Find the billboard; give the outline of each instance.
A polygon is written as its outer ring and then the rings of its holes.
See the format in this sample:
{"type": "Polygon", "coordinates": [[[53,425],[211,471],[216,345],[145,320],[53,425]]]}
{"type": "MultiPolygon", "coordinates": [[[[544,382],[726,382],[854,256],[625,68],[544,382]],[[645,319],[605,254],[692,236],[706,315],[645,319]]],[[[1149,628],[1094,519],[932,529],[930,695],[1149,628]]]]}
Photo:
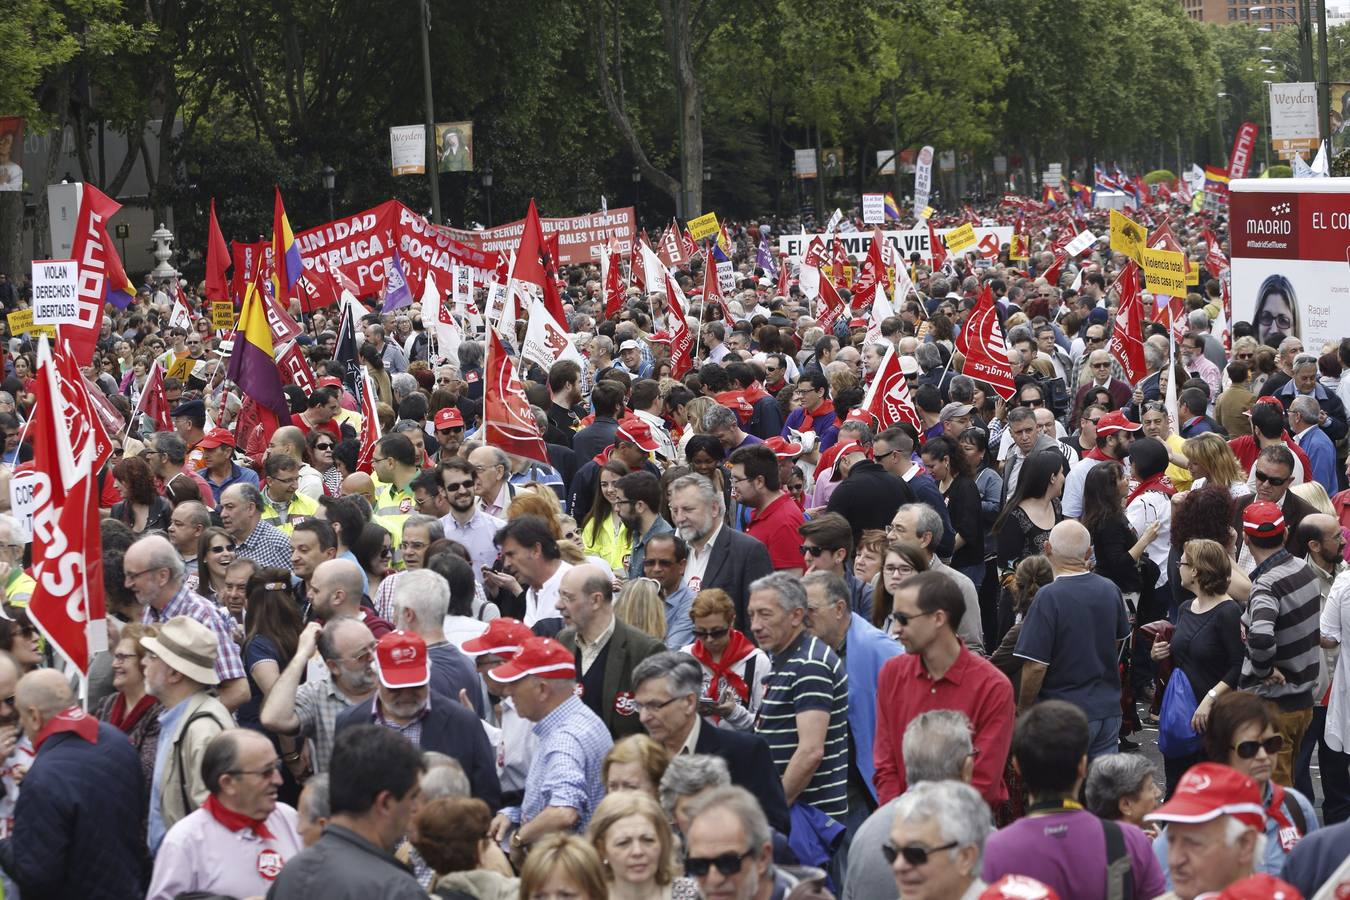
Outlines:
{"type": "Polygon", "coordinates": [[[437,171],[441,173],[473,171],[473,122],[467,121],[441,124],[435,125],[435,131],[437,162],[437,171]]]}
{"type": "Polygon", "coordinates": [[[1319,131],[1316,82],[1276,83],[1272,82],[1268,85],[1269,91],[1270,124],[1272,148],[1283,158],[1289,158],[1296,153],[1317,150],[1319,131]]]}
{"type": "Polygon", "coordinates": [[[1350,178],[1293,179],[1246,179],[1230,182],[1230,229],[1232,309],[1234,321],[1248,321],[1254,324],[1258,342],[1278,341],[1286,336],[1298,336],[1310,352],[1320,353],[1326,343],[1334,347],[1346,333],[1346,323],[1350,316],[1350,178]]]}

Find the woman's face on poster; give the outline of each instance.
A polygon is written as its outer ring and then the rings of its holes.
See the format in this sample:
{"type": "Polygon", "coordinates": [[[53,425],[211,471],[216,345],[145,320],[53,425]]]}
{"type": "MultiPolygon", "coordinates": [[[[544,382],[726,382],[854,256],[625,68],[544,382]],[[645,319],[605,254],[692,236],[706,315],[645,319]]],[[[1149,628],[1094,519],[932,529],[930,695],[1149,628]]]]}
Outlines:
{"type": "Polygon", "coordinates": [[[1257,333],[1257,340],[1264,344],[1271,335],[1289,336],[1292,332],[1294,324],[1293,308],[1285,292],[1276,290],[1267,294],[1256,317],[1257,333]]]}

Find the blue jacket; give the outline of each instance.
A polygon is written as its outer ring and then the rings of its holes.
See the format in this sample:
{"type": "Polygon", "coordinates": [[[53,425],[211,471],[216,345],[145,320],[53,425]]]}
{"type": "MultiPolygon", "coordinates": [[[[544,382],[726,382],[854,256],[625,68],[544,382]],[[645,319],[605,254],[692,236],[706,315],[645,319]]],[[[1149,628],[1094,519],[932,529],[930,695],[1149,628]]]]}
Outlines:
{"type": "Polygon", "coordinates": [[[1314,426],[1295,438],[1308,457],[1312,470],[1306,479],[1321,483],[1327,490],[1329,494],[1335,494],[1338,489],[1338,470],[1335,445],[1320,426],[1314,426]]]}
{"type": "Polygon", "coordinates": [[[147,802],[139,756],[124,733],[105,723],[99,723],[96,744],[91,744],[72,733],[55,733],[45,740],[25,778],[15,810],[12,836],[0,842],[0,864],[18,885],[22,896],[47,900],[117,900],[144,895],[147,871],[143,828],[135,827],[147,802]]]}
{"type": "Polygon", "coordinates": [[[849,730],[854,744],[855,763],[869,790],[875,800],[873,746],[876,730],[876,705],[875,690],[881,669],[886,661],[905,652],[900,644],[855,613],[851,618],[846,637],[844,657],[851,693],[848,709],[849,730]],[[858,686],[858,692],[854,693],[853,686],[858,686]]]}

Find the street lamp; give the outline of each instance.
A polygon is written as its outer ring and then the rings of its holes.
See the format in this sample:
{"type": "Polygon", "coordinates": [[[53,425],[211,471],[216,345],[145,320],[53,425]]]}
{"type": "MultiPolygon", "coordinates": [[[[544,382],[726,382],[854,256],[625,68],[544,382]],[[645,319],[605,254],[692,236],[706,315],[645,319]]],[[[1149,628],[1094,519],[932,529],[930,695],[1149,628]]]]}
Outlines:
{"type": "Polygon", "coordinates": [[[492,196],[493,174],[491,164],[489,161],[486,165],[481,177],[482,184],[485,190],[487,211],[487,224],[490,229],[493,223],[492,204],[492,196]]]}
{"type": "Polygon", "coordinates": [[[330,165],[325,165],[322,171],[322,177],[323,185],[327,193],[329,218],[331,222],[335,217],[334,208],[334,192],[336,171],[330,165]]]}

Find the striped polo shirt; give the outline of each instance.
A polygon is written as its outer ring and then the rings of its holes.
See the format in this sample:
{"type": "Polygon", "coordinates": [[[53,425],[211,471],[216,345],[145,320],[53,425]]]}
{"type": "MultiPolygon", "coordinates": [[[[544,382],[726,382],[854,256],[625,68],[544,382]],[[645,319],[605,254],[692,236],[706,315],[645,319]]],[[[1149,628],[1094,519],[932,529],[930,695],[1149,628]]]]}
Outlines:
{"type": "Polygon", "coordinates": [[[825,710],[829,715],[823,757],[800,800],[841,821],[847,813],[848,745],[847,705],[848,679],[843,661],[827,644],[804,630],[786,649],[773,655],[773,667],[765,678],[765,691],[755,729],[769,743],[774,761],[781,778],[798,746],[797,714],[811,710],[825,710]]]}

